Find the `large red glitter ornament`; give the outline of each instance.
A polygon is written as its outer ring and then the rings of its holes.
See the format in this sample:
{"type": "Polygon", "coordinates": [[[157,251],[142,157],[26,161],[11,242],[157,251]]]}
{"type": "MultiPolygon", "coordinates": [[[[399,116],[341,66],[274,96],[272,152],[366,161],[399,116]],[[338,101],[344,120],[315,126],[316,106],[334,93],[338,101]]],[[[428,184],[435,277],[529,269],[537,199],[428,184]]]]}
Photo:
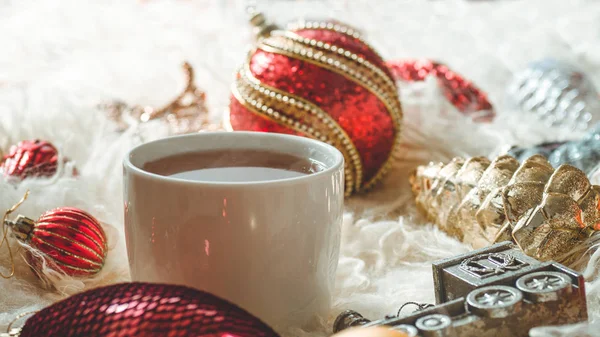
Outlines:
{"type": "Polygon", "coordinates": [[[285,133],[305,136],[326,142],[337,147],[345,156],[346,195],[369,188],[379,181],[392,164],[393,154],[399,145],[402,111],[395,83],[382,58],[366,43],[362,40],[356,31],[339,23],[327,22],[304,22],[295,25],[284,31],[267,24],[260,13],[253,17],[252,22],[260,32],[255,49],[249,54],[247,62],[240,69],[233,87],[230,108],[230,122],[233,130],[244,130],[285,133]]]}
{"type": "Polygon", "coordinates": [[[415,82],[424,80],[430,75],[436,77],[444,95],[461,113],[473,117],[474,120],[480,122],[488,122],[494,119],[495,114],[492,106],[485,93],[478,88],[471,82],[441,63],[425,59],[409,60],[388,61],[387,65],[397,81],[415,82]]]}
{"type": "MultiPolygon", "coordinates": [[[[57,173],[57,166],[59,156],[57,148],[49,142],[36,139],[37,140],[24,140],[11,147],[9,153],[5,156],[0,166],[0,170],[4,176],[21,179],[32,177],[50,177],[57,173]]],[[[74,169],[73,174],[77,173],[74,169]]]]}
{"type": "Polygon", "coordinates": [[[182,286],[140,283],[125,283],[94,289],[75,295],[44,309],[27,319],[21,330],[20,337],[130,337],[134,336],[149,337],[279,337],[277,333],[254,316],[233,304],[206,292],[182,286]]]}
{"type": "Polygon", "coordinates": [[[36,221],[20,215],[14,221],[6,220],[6,224],[10,227],[17,238],[35,249],[27,251],[26,258],[32,268],[40,278],[44,279],[41,269],[41,264],[45,261],[48,267],[74,277],[87,277],[95,274],[101,270],[104,264],[107,253],[107,241],[105,233],[98,221],[88,213],[76,208],[63,207],[46,212],[36,221]]]}

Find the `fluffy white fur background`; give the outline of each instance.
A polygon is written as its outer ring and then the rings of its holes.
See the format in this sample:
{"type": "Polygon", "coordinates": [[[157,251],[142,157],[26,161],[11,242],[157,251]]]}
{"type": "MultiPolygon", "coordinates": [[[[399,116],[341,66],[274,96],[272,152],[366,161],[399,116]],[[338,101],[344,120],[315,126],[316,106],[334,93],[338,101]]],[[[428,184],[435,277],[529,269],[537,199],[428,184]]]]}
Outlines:
{"type": "MultiPolygon", "coordinates": [[[[0,325],[5,326],[19,313],[40,308],[60,298],[92,287],[129,280],[124,240],[121,160],[125,152],[137,143],[164,136],[166,131],[156,124],[118,134],[95,106],[102,101],[119,98],[132,103],[162,105],[184,86],[179,64],[186,59],[196,68],[198,85],[206,89],[213,118],[218,119],[227,109],[229,87],[236,65],[242,62],[251,37],[244,15],[245,1],[153,1],[115,0],[92,1],[0,0],[0,147],[4,150],[21,139],[42,138],[54,142],[66,156],[74,160],[82,175],[76,179],[64,177],[49,181],[27,181],[16,187],[0,181],[0,209],[8,208],[29,188],[32,195],[18,212],[35,218],[48,209],[59,206],[76,206],[91,212],[104,222],[110,237],[111,248],[105,268],[95,279],[84,281],[58,279],[58,292],[40,290],[39,283],[19,257],[15,278],[0,281],[0,325]]],[[[335,17],[361,29],[386,58],[429,57],[442,61],[474,81],[487,92],[497,108],[498,118],[492,125],[477,126],[462,118],[439,97],[434,81],[401,88],[405,114],[404,153],[396,169],[378,190],[349,200],[343,232],[343,244],[333,308],[323,325],[314,331],[291,331],[288,336],[327,336],[333,317],[349,307],[375,319],[396,311],[405,301],[434,302],[430,262],[468,251],[469,247],[443,235],[416,214],[407,181],[408,172],[417,165],[432,160],[446,160],[456,155],[492,155],[512,144],[528,145],[542,141],[580,137],[566,130],[549,130],[529,121],[517,112],[505,109],[505,89],[512,75],[531,61],[550,56],[578,64],[600,86],[600,3],[592,0],[460,1],[393,0],[257,1],[257,6],[280,24],[297,17],[335,17]]],[[[535,336],[600,336],[600,281],[595,281],[597,258],[585,269],[591,325],[533,330],[535,336]]],[[[0,255],[0,269],[5,273],[9,265],[5,250],[0,255]]]]}

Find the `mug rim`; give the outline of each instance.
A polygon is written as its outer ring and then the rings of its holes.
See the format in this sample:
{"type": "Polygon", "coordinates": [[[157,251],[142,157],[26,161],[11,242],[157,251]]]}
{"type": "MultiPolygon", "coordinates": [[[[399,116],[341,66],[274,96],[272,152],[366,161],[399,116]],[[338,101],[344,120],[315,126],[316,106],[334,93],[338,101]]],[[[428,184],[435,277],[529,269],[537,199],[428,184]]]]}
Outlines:
{"type": "MultiPolygon", "coordinates": [[[[344,156],[337,148],[324,142],[305,137],[279,133],[248,131],[211,131],[165,137],[138,145],[128,150],[123,161],[123,166],[132,173],[152,179],[160,180],[169,183],[200,186],[229,186],[233,187],[250,186],[265,186],[297,183],[306,180],[316,179],[323,176],[329,176],[344,166],[344,156]],[[161,175],[147,171],[132,163],[132,158],[136,153],[146,148],[186,138],[201,138],[218,135],[229,137],[261,137],[275,141],[284,139],[301,144],[309,145],[315,148],[320,148],[329,155],[332,155],[334,163],[327,166],[324,170],[313,173],[300,176],[273,180],[255,181],[213,181],[191,180],[161,175]]],[[[175,155],[180,153],[172,153],[175,155]]]]}

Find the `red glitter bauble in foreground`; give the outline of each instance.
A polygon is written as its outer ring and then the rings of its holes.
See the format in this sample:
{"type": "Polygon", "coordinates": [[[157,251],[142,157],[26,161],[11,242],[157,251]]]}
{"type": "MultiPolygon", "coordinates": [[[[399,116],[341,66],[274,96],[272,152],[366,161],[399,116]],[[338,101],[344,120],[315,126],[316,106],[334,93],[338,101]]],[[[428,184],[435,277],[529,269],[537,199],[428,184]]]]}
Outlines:
{"type": "MultiPolygon", "coordinates": [[[[286,30],[272,30],[259,37],[255,50],[250,53],[247,61],[240,70],[233,88],[230,109],[230,122],[233,130],[261,131],[293,134],[313,138],[336,146],[345,156],[346,195],[370,188],[379,181],[390,167],[399,142],[402,111],[395,83],[382,58],[367,44],[361,39],[356,31],[341,24],[329,22],[304,22],[286,30]]],[[[254,20],[265,28],[264,20],[254,20]]]]}
{"type": "Polygon", "coordinates": [[[40,267],[43,258],[46,262],[48,267],[74,277],[88,277],[97,273],[102,269],[107,255],[107,238],[101,225],[93,216],[79,209],[67,207],[63,207],[46,212],[36,221],[20,216],[14,221],[7,222],[18,239],[26,243],[34,249],[27,252],[26,258],[38,276],[44,280],[40,267]]]}
{"type": "Polygon", "coordinates": [[[231,303],[205,292],[181,286],[140,283],[124,283],[95,289],[75,295],[42,310],[28,319],[22,329],[20,337],[136,337],[276,337],[279,335],[265,324],[244,310],[231,303]]]}
{"type": "Polygon", "coordinates": [[[469,81],[443,64],[429,60],[423,59],[419,60],[408,60],[388,61],[387,65],[394,76],[396,80],[410,82],[423,81],[428,76],[436,76],[444,95],[461,113],[473,117],[474,120],[480,122],[488,122],[494,119],[495,114],[492,106],[487,98],[486,94],[469,81]]]}
{"type": "MultiPolygon", "coordinates": [[[[58,166],[58,158],[59,156],[57,148],[48,141],[34,140],[24,140],[11,147],[9,152],[4,158],[0,166],[0,170],[5,177],[23,179],[33,177],[50,177],[56,174],[58,166]]],[[[77,174],[75,169],[72,174],[77,174]]]]}

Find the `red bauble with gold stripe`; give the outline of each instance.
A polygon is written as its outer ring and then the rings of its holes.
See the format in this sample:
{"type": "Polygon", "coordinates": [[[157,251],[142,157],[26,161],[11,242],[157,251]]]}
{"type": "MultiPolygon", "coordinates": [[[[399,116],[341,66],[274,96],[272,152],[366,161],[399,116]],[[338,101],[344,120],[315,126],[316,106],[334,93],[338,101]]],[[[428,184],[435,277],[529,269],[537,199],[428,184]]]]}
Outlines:
{"type": "Polygon", "coordinates": [[[42,261],[38,255],[42,255],[49,267],[56,270],[61,271],[70,276],[85,277],[95,274],[101,270],[104,264],[107,253],[107,241],[105,233],[100,224],[93,216],[77,208],[63,207],[46,212],[34,223],[33,227],[24,239],[35,251],[27,253],[27,261],[39,275],[39,267],[42,261]]]}
{"type": "Polygon", "coordinates": [[[326,22],[305,22],[292,26],[287,30],[270,29],[258,14],[259,20],[253,19],[262,32],[253,51],[249,53],[247,61],[240,69],[233,87],[230,108],[230,122],[233,130],[261,131],[294,134],[321,140],[337,147],[345,156],[346,195],[370,188],[379,181],[390,167],[399,142],[402,111],[394,79],[377,52],[361,39],[356,31],[340,23],[326,22]]]}

